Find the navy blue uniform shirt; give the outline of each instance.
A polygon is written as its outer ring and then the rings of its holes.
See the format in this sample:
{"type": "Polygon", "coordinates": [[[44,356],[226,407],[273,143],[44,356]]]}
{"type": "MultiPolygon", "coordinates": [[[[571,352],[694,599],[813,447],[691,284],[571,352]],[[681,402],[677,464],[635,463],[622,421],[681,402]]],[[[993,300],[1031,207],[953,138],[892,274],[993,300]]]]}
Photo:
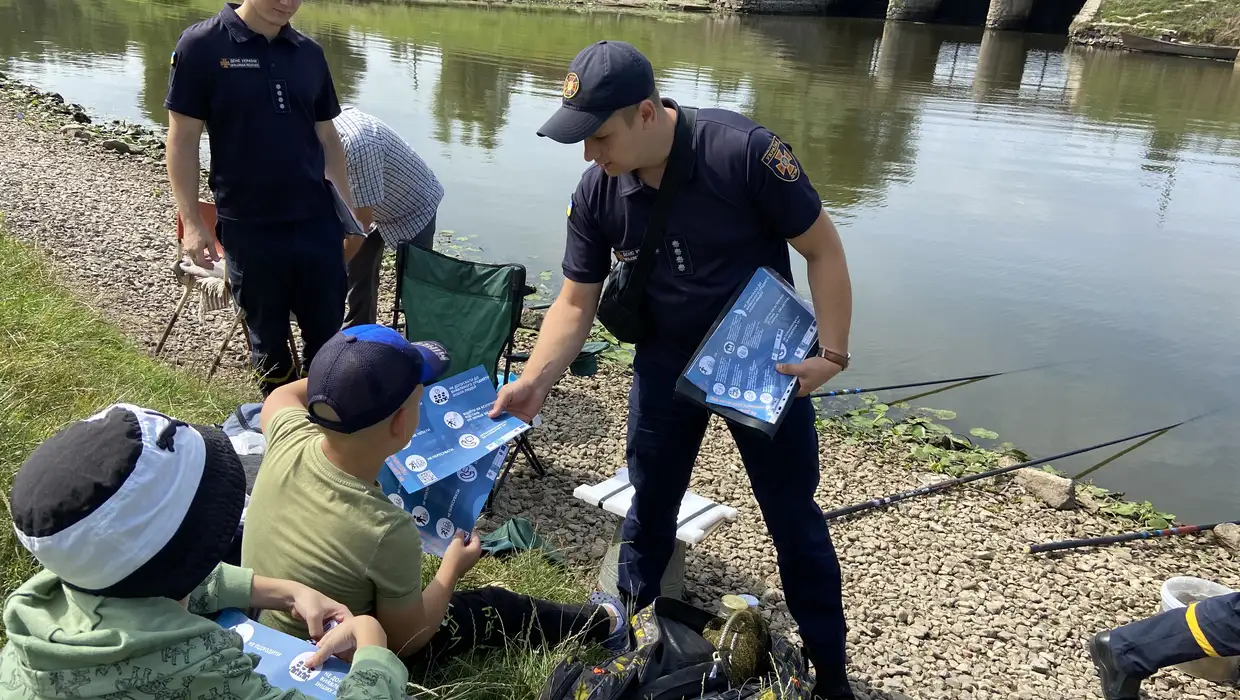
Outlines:
{"type": "MultiPolygon", "coordinates": [[[[654,333],[644,346],[685,358],[694,351],[733,294],[762,266],[772,267],[792,285],[788,240],[805,232],[822,213],[822,201],[792,153],[791,148],[770,131],[742,115],[725,109],[698,109],[693,141],[696,153],[691,170],[672,207],[664,237],[646,293],[654,333]]],[[[604,282],[612,266],[612,259],[631,261],[637,257],[657,192],[630,172],[611,178],[593,164],[583,175],[569,205],[567,243],[562,266],[565,278],[581,283],[604,282]]],[[[676,106],[673,100],[663,99],[665,105],[676,106]]]]}
{"type": "Polygon", "coordinates": [[[286,25],[272,41],[248,28],[235,12],[239,5],[229,2],[218,15],[190,26],[181,35],[174,51],[165,108],[204,121],[209,135],[211,159],[209,182],[221,218],[257,222],[287,222],[334,214],[333,202],[325,175],[325,155],[314,125],[334,119],[341,111],[325,56],[319,44],[286,25]]]}

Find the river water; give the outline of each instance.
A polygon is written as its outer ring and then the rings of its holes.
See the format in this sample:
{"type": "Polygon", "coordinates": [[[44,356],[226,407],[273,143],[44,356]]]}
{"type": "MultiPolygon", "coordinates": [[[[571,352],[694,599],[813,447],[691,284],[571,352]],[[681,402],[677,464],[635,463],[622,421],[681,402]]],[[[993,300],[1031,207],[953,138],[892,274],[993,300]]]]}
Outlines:
{"type": "MultiPolygon", "coordinates": [[[[1188,523],[1240,518],[1235,407],[1240,377],[1240,72],[1217,62],[1084,50],[1054,36],[983,32],[979,29],[819,18],[681,16],[668,18],[533,9],[343,4],[321,0],[304,4],[295,23],[325,47],[341,98],[395,125],[435,169],[447,189],[438,223],[469,239],[483,259],[521,261],[551,290],[558,289],[565,203],[585,165],[580,149],[537,138],[534,131],[555,107],[567,63],[581,46],[603,37],[632,41],[652,58],[662,92],[687,104],[732,107],[762,122],[792,144],[845,239],[854,285],[853,368],[833,384],[864,387],[1052,365],[976,383],[918,401],[955,412],[957,433],[983,426],[1038,457],[1157,428],[1220,407],[1227,409],[1172,431],[1095,472],[1097,483],[1158,505],[1188,523]]],[[[196,0],[0,0],[0,67],[108,118],[161,123],[170,52],[182,28],[217,11],[221,4],[196,0]]],[[[1054,463],[1076,474],[1126,445],[1054,463]]]]}

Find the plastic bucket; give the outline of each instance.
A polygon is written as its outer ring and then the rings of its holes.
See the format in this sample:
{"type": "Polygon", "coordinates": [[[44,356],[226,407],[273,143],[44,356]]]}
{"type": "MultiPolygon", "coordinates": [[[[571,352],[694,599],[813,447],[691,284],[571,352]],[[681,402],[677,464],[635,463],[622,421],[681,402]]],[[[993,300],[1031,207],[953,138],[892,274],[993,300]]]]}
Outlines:
{"type": "MultiPolygon", "coordinates": [[[[1161,588],[1161,611],[1182,608],[1186,608],[1190,603],[1225,594],[1234,593],[1233,589],[1215,582],[1195,577],[1179,576],[1171,578],[1164,582],[1161,588]]],[[[1191,676],[1215,682],[1232,684],[1240,680],[1240,657],[1209,657],[1175,665],[1176,668],[1191,676]]]]}
{"type": "MultiPolygon", "coordinates": [[[[683,600],[685,589],[685,574],[687,547],[683,541],[677,539],[675,548],[660,583],[660,595],[683,600]]],[[[616,526],[611,543],[599,567],[598,582],[600,589],[614,596],[618,596],[618,565],[623,521],[616,526]]]]}

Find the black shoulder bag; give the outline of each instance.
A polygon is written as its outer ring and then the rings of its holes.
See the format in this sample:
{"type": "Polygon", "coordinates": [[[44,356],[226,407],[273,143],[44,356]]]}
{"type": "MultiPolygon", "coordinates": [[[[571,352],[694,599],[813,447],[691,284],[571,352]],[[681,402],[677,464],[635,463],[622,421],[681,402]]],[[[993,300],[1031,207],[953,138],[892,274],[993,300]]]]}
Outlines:
{"type": "Polygon", "coordinates": [[[648,332],[648,324],[645,314],[645,288],[652,273],[656,252],[663,240],[671,205],[684,180],[694,156],[692,140],[696,116],[696,108],[680,107],[672,147],[637,259],[631,263],[620,261],[613,268],[608,277],[601,295],[597,316],[599,322],[620,341],[631,344],[643,340],[648,332]]]}

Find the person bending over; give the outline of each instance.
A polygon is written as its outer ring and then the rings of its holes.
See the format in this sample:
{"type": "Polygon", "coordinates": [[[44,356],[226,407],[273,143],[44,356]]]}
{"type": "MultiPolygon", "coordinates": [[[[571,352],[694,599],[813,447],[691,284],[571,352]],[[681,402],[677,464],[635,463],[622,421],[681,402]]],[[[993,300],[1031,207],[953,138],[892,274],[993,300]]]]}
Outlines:
{"type": "MultiPolygon", "coordinates": [[[[354,615],[374,614],[388,635],[388,646],[415,669],[477,647],[497,647],[521,635],[521,642],[555,644],[576,634],[617,651],[628,647],[628,626],[618,600],[598,591],[585,606],[566,606],[517,594],[498,587],[455,591],[459,579],[481,558],[480,537],[458,535],[448,547],[435,577],[423,591],[421,536],[410,514],[389,501],[375,481],[387,457],[406,447],[416,431],[424,386],[439,379],[450,359],[440,344],[428,342],[410,343],[394,330],[382,325],[366,324],[343,329],[325,345],[310,366],[308,378],[275,390],[265,401],[259,420],[268,445],[250,497],[242,543],[242,564],[265,576],[286,576],[303,582],[345,604],[354,615]]],[[[305,627],[283,609],[261,612],[259,622],[291,634],[305,636],[305,627]]]]}
{"type": "Polygon", "coordinates": [[[355,617],[341,604],[300,583],[266,577],[221,562],[240,521],[245,493],[245,475],[227,437],[219,429],[183,423],[152,410],[129,404],[116,404],[69,425],[35,449],[14,477],[9,504],[15,536],[43,567],[6,599],[2,619],[9,640],[0,654],[0,697],[31,699],[96,698],[228,698],[232,700],[309,700],[302,692],[274,689],[243,650],[242,636],[200,615],[231,608],[261,607],[283,612],[307,636],[318,639],[318,650],[307,663],[318,668],[332,653],[350,658],[352,665],[336,696],[342,700],[402,699],[409,672],[387,648],[383,630],[373,617],[355,617]],[[332,621],[340,624],[323,636],[324,625],[332,621]]]}

